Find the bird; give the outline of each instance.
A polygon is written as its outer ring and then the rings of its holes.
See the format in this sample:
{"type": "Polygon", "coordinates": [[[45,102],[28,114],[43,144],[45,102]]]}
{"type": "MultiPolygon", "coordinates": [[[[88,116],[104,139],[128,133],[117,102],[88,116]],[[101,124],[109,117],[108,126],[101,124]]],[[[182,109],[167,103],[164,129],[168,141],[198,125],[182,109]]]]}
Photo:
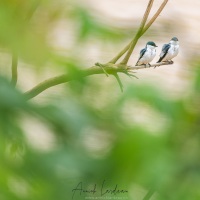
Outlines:
{"type": "Polygon", "coordinates": [[[168,62],[173,63],[172,59],[178,55],[179,51],[179,42],[177,37],[173,37],[168,44],[164,44],[162,48],[162,52],[161,50],[159,61],[158,59],[157,63],[162,62],[168,62]]]}
{"type": "Polygon", "coordinates": [[[145,67],[150,66],[151,66],[150,63],[154,58],[156,55],[156,49],[157,45],[152,41],[150,41],[146,43],[146,47],[140,51],[140,56],[136,64],[136,66],[143,65],[145,65],[145,67]]]}

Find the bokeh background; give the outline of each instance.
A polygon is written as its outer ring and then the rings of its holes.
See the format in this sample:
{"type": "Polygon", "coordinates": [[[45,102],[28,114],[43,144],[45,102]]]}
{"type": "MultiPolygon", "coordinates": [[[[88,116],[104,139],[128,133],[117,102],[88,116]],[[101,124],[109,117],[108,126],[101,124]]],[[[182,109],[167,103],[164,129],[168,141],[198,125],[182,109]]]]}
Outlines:
{"type": "MultiPolygon", "coordinates": [[[[124,90],[122,94],[114,77],[102,75],[95,75],[50,88],[28,102],[22,94],[47,78],[66,73],[72,76],[79,77],[79,70],[93,66],[95,62],[106,63],[116,55],[133,37],[139,25],[147,4],[149,0],[42,0],[1,0],[0,5],[0,160],[0,200],[7,200],[53,200],[57,199],[62,200],[72,199],[73,190],[81,181],[85,190],[92,190],[96,184],[96,194],[76,192],[73,199],[121,199],[140,200],[144,199],[165,200],[192,200],[200,199],[200,84],[199,34],[200,24],[200,0],[183,0],[169,1],[165,8],[152,26],[139,41],[128,64],[133,66],[137,61],[140,49],[144,47],[147,41],[151,40],[158,44],[157,55],[153,63],[157,61],[162,45],[175,36],[179,38],[180,44],[180,53],[174,60],[174,65],[138,70],[136,74],[139,79],[132,79],[122,74],[121,79],[124,85],[124,90]],[[10,84],[11,74],[11,53],[16,51],[19,57],[18,70],[19,75],[16,89],[10,84]],[[116,185],[120,189],[128,190],[126,194],[106,194],[101,196],[100,189],[105,179],[105,189],[114,189],[116,185]]],[[[162,1],[155,0],[150,17],[155,13],[162,1]]]]}

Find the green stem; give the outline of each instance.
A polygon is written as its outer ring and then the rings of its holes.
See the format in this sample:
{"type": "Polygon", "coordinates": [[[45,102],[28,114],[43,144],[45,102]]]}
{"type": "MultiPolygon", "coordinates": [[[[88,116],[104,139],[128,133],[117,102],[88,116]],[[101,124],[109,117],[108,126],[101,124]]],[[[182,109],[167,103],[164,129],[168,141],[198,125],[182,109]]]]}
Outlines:
{"type": "Polygon", "coordinates": [[[18,62],[18,58],[17,53],[13,52],[12,57],[12,77],[11,82],[15,87],[17,83],[18,74],[17,69],[18,62]]]}
{"type": "Polygon", "coordinates": [[[154,0],[149,0],[149,3],[148,4],[142,20],[139,28],[133,40],[130,45],[129,49],[125,57],[121,63],[122,64],[127,64],[128,61],[137,43],[137,42],[142,35],[142,32],[148,17],[153,4],[154,0]]]}
{"type": "MultiPolygon", "coordinates": [[[[79,74],[75,77],[74,75],[73,77],[66,74],[54,77],[48,79],[35,86],[35,87],[28,91],[24,94],[28,100],[33,98],[44,91],[49,88],[60,84],[65,83],[70,81],[79,79],[80,77],[84,77],[96,74],[103,74],[104,72],[101,68],[97,66],[93,66],[93,67],[81,71],[81,74],[79,74]]],[[[108,74],[112,74],[118,72],[123,72],[123,69],[118,69],[117,67],[105,66],[104,69],[108,74]]]]}
{"type": "Polygon", "coordinates": [[[147,193],[143,199],[144,200],[150,200],[150,199],[153,195],[155,192],[155,190],[154,189],[150,189],[147,193]]]}

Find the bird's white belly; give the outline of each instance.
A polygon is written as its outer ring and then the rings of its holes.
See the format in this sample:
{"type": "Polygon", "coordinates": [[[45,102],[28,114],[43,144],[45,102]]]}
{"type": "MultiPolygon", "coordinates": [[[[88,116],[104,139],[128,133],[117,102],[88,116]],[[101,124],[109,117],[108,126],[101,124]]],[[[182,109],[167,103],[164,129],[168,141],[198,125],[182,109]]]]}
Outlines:
{"type": "Polygon", "coordinates": [[[153,50],[149,51],[147,50],[144,55],[139,61],[138,63],[139,65],[142,64],[147,64],[153,60],[156,54],[156,51],[155,50],[151,51],[153,50]]]}
{"type": "Polygon", "coordinates": [[[179,48],[175,46],[171,46],[173,47],[169,47],[171,48],[169,49],[167,54],[164,58],[163,61],[167,61],[170,60],[178,55],[179,49],[179,48]]]}

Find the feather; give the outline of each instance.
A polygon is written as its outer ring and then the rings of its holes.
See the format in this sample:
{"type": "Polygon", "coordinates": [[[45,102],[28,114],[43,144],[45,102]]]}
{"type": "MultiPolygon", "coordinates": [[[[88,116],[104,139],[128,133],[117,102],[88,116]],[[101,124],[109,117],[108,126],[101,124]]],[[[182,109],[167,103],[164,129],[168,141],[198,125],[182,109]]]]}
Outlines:
{"type": "Polygon", "coordinates": [[[140,56],[136,64],[136,66],[141,58],[142,58],[146,51],[146,48],[142,49],[140,52],[140,56]]]}
{"type": "Polygon", "coordinates": [[[170,44],[164,44],[162,48],[161,54],[160,55],[160,59],[156,62],[158,63],[162,61],[168,52],[168,51],[170,48],[171,47],[170,44]]]}

